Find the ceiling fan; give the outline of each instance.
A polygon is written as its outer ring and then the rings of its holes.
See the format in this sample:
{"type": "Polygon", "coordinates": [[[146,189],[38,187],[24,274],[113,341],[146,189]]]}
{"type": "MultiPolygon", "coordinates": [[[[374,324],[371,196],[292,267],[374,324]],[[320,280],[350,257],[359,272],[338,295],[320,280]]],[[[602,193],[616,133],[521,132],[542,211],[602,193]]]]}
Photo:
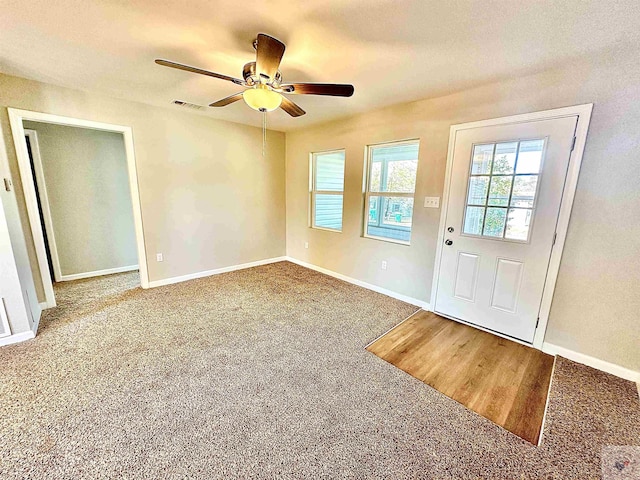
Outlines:
{"type": "Polygon", "coordinates": [[[162,59],[156,59],[155,63],[160,65],[217,78],[245,87],[245,91],[234,94],[210,104],[209,107],[222,107],[243,99],[251,108],[263,112],[272,111],[280,107],[292,117],[299,117],[306,113],[303,109],[287,98],[282,94],[319,95],[349,97],[354,93],[354,85],[344,84],[302,83],[284,83],[279,67],[285,50],[285,45],[278,40],[268,35],[259,33],[253,45],[256,50],[256,61],[245,64],[243,70],[243,79],[241,79],[162,59]]]}

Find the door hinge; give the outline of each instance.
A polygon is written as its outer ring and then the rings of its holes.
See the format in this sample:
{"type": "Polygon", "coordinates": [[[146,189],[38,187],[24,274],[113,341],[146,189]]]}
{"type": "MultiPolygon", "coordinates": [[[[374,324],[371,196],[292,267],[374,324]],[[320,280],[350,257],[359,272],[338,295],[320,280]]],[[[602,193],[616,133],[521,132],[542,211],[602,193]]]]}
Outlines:
{"type": "Polygon", "coordinates": [[[577,138],[575,135],[573,138],[571,149],[570,152],[573,152],[574,149],[576,144],[577,138]]]}
{"type": "Polygon", "coordinates": [[[557,236],[557,232],[555,232],[553,238],[552,242],[552,246],[554,246],[556,242],[557,236]]]}
{"type": "Polygon", "coordinates": [[[538,327],[540,318],[538,316],[535,327],[537,329],[538,327]]]}
{"type": "Polygon", "coordinates": [[[9,192],[11,191],[12,184],[10,179],[6,178],[4,178],[4,186],[6,191],[9,192]]]}

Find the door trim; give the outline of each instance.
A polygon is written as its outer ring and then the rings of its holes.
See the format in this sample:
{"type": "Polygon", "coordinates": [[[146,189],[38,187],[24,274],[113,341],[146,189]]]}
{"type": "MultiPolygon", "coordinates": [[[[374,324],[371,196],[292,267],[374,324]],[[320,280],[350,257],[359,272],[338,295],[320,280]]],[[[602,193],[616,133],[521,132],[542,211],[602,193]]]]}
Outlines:
{"type": "Polygon", "coordinates": [[[556,227],[556,240],[551,252],[540,308],[538,325],[536,329],[532,346],[541,350],[547,326],[554,292],[567,232],[585,146],[592,111],[593,103],[498,118],[461,124],[451,125],[450,130],[442,206],[441,210],[436,255],[430,302],[433,309],[435,308],[444,238],[446,214],[448,206],[455,144],[458,131],[484,127],[505,125],[553,119],[574,116],[578,117],[575,135],[575,144],[570,156],[556,227]]]}
{"type": "Polygon", "coordinates": [[[38,192],[43,220],[49,246],[55,282],[60,282],[62,275],[61,270],[55,237],[46,184],[40,151],[37,131],[24,128],[25,136],[29,139],[31,148],[34,171],[35,171],[35,182],[38,188],[38,192]]]}
{"type": "Polygon", "coordinates": [[[141,207],[134,148],[132,128],[128,126],[124,126],[19,109],[7,108],[17,157],[28,216],[35,247],[36,254],[48,308],[56,307],[56,303],[46,255],[45,243],[39,216],[39,211],[36,197],[33,177],[26,145],[23,120],[27,120],[120,133],[123,135],[127,164],[128,175],[132,204],[141,286],[143,288],[149,288],[149,283],[141,207]]]}

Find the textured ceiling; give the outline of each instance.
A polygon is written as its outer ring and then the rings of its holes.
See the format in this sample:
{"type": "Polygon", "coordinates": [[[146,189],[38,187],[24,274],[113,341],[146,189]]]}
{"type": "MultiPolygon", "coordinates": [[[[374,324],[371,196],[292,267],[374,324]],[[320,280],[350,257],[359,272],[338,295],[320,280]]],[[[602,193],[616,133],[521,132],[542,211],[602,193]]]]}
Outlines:
{"type": "MultiPolygon", "coordinates": [[[[269,114],[269,127],[284,131],[383,106],[439,95],[489,82],[544,70],[586,55],[640,46],[640,2],[593,0],[465,1],[313,0],[299,1],[266,0],[254,2],[189,0],[185,1],[147,0],[142,1],[25,0],[3,0],[0,18],[0,72],[165,107],[175,98],[204,105],[238,91],[238,86],[223,81],[158,66],[152,60],[160,57],[239,77],[243,64],[254,59],[252,40],[259,31],[280,38],[287,46],[281,70],[286,81],[354,83],[356,93],[350,98],[292,96],[308,113],[294,120],[280,110],[269,114]]],[[[253,125],[261,125],[260,114],[239,103],[197,114],[253,125]]]]}

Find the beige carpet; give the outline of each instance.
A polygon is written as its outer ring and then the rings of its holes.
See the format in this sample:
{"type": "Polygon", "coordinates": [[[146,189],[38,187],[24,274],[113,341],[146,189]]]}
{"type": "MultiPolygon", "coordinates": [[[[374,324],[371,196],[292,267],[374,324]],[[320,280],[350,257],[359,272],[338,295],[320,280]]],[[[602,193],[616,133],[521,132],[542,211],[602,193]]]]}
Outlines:
{"type": "Polygon", "coordinates": [[[136,274],[124,274],[63,284],[56,291],[60,306],[44,315],[38,337],[23,344],[0,348],[0,479],[203,478],[600,478],[602,447],[609,445],[640,445],[640,405],[634,384],[562,359],[556,363],[542,445],[536,448],[363,349],[365,345],[414,311],[414,307],[286,262],[144,291],[137,287],[136,274]]]}

